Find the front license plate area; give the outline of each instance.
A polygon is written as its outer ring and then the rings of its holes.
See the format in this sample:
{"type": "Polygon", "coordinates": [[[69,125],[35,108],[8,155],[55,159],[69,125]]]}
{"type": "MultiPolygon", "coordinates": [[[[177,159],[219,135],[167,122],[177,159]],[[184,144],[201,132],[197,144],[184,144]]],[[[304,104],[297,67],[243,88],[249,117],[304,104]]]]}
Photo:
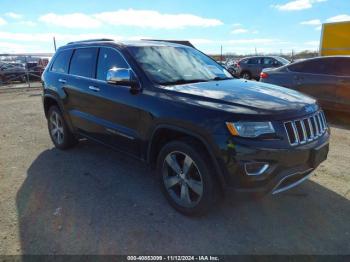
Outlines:
{"type": "Polygon", "coordinates": [[[327,159],[329,148],[329,144],[327,144],[319,148],[313,149],[312,150],[310,156],[310,163],[311,167],[316,168],[319,164],[327,159]]]}

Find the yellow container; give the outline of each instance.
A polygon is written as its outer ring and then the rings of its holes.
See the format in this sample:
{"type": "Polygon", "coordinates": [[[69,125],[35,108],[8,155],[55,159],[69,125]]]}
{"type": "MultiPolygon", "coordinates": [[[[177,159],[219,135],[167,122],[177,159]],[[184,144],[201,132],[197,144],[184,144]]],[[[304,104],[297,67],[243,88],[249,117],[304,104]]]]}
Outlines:
{"type": "Polygon", "coordinates": [[[320,56],[343,55],[350,55],[350,21],[345,22],[325,23],[322,27],[322,31],[320,45],[320,56]]]}

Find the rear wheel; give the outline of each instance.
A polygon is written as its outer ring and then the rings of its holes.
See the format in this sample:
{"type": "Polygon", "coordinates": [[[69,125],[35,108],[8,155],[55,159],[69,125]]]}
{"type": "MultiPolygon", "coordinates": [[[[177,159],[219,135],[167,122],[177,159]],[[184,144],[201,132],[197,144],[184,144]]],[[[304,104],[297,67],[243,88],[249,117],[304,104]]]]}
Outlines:
{"type": "Polygon", "coordinates": [[[208,212],[216,198],[216,184],[211,174],[210,163],[205,155],[196,150],[195,145],[184,141],[174,141],[165,145],[162,149],[158,157],[157,164],[157,171],[160,181],[162,191],[169,202],[175,209],[186,215],[201,215],[208,212]]]}
{"type": "Polygon", "coordinates": [[[241,73],[241,78],[248,80],[252,79],[251,78],[251,74],[249,72],[245,71],[241,73]]]}
{"type": "Polygon", "coordinates": [[[55,146],[56,147],[60,149],[65,149],[69,148],[73,146],[77,143],[77,139],[74,136],[70,131],[65,121],[61,112],[57,106],[51,106],[48,113],[48,126],[49,132],[51,139],[55,146]]]}

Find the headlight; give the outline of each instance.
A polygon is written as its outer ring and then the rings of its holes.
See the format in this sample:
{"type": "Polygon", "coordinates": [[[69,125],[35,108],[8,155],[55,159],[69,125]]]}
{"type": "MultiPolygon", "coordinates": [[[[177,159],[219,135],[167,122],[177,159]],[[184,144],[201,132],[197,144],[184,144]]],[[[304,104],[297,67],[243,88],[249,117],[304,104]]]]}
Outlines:
{"type": "Polygon", "coordinates": [[[245,137],[252,138],[256,137],[260,136],[258,135],[275,133],[275,131],[271,122],[247,122],[242,121],[238,122],[226,122],[226,125],[231,134],[235,136],[245,137]]]}

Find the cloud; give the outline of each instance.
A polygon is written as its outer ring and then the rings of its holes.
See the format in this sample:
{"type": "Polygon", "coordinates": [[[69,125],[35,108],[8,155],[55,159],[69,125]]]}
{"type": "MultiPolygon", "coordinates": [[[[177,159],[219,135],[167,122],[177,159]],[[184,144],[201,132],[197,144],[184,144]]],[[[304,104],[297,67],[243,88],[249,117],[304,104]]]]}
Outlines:
{"type": "Polygon", "coordinates": [[[272,7],[282,11],[291,11],[302,10],[312,8],[313,4],[327,1],[328,0],[292,0],[294,1],[290,1],[284,4],[282,4],[272,5],[272,7]]]}
{"type": "Polygon", "coordinates": [[[98,14],[92,15],[96,18],[102,22],[112,25],[117,26],[125,26],[144,27],[160,29],[174,29],[188,27],[210,27],[224,24],[220,20],[216,19],[212,19],[200,17],[192,14],[164,14],[157,11],[149,10],[140,10],[128,9],[126,10],[122,9],[117,11],[109,12],[103,12],[98,14]]]}
{"type": "Polygon", "coordinates": [[[304,21],[299,24],[304,25],[318,26],[321,25],[321,21],[318,19],[314,19],[312,20],[304,21]]]}
{"type": "Polygon", "coordinates": [[[35,22],[31,21],[19,21],[18,24],[26,26],[33,27],[37,25],[35,22]]]}
{"type": "Polygon", "coordinates": [[[119,39],[119,37],[118,36],[101,34],[72,34],[50,33],[16,33],[0,31],[0,39],[11,40],[15,41],[28,42],[52,42],[53,37],[55,36],[57,40],[62,41],[66,41],[66,42],[70,41],[86,39],[101,38],[106,38],[119,39]]]}
{"type": "Polygon", "coordinates": [[[3,53],[16,53],[35,52],[43,52],[43,50],[39,47],[41,46],[33,45],[27,45],[29,44],[24,45],[10,42],[5,42],[1,41],[0,44],[0,52],[3,53]]]}
{"type": "Polygon", "coordinates": [[[96,28],[100,27],[101,23],[101,22],[94,18],[88,15],[80,13],[76,13],[59,15],[54,13],[49,13],[39,17],[39,21],[52,25],[64,27],[69,28],[85,28],[87,29],[92,28],[96,28]]]}
{"type": "Polygon", "coordinates": [[[23,16],[17,13],[12,12],[8,12],[4,14],[6,15],[4,16],[6,16],[13,19],[21,19],[22,17],[23,16]]]}
{"type": "Polygon", "coordinates": [[[350,21],[350,15],[342,14],[340,15],[336,15],[338,16],[331,17],[326,20],[328,22],[335,22],[350,21]]]}
{"type": "Polygon", "coordinates": [[[70,28],[97,28],[104,24],[116,26],[129,26],[146,28],[165,29],[175,29],[187,27],[210,27],[224,24],[220,20],[205,18],[191,14],[169,14],[159,13],[158,11],[148,10],[121,9],[116,11],[98,13],[90,15],[81,13],[61,14],[49,13],[39,17],[39,21],[58,26],[70,28]]]}
{"type": "Polygon", "coordinates": [[[237,29],[235,29],[230,32],[233,34],[241,34],[246,33],[249,31],[247,29],[239,28],[237,29]]]}
{"type": "Polygon", "coordinates": [[[3,25],[7,24],[6,20],[4,20],[4,19],[0,17],[0,26],[3,25]]]}

